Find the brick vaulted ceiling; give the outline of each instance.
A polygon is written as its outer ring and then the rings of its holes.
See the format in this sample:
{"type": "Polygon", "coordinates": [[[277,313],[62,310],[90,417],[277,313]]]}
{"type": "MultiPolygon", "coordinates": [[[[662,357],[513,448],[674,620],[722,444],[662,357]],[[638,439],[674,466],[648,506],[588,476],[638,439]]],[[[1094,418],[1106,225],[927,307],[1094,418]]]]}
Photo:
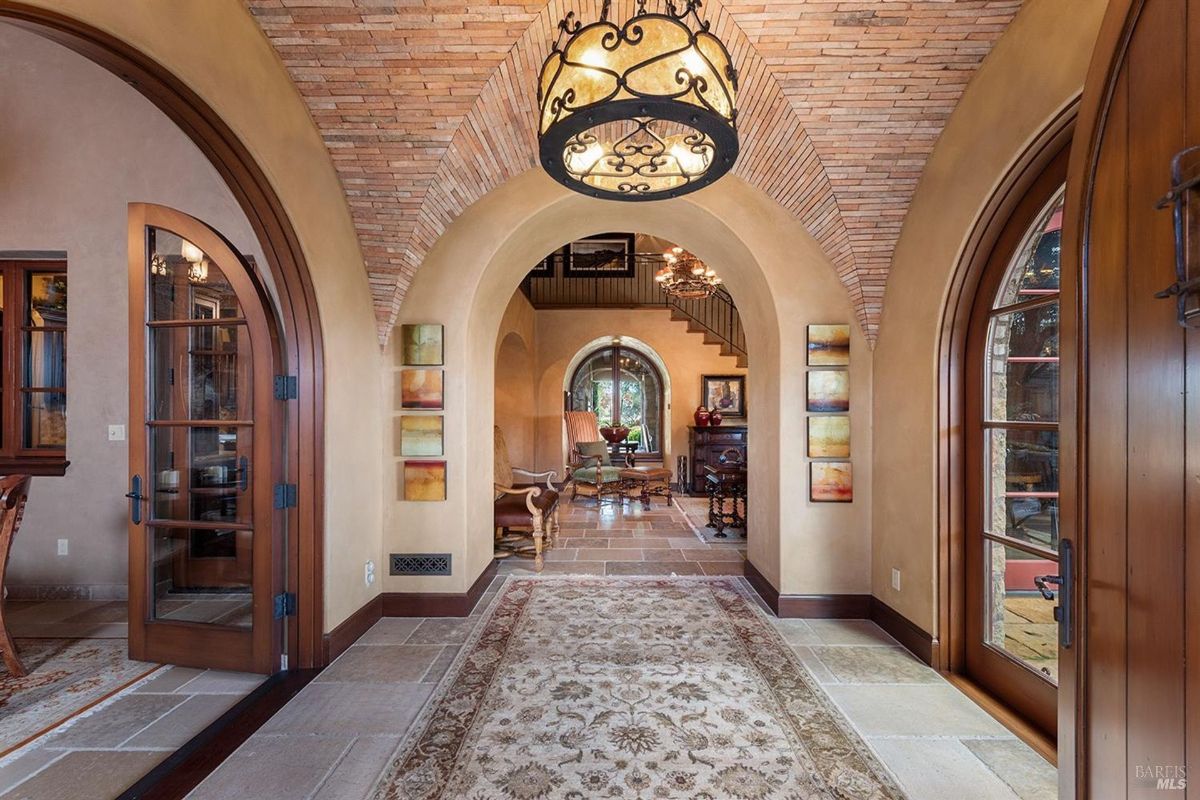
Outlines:
{"type": "MultiPolygon", "coordinates": [[[[536,166],[536,76],[562,16],[572,9],[585,21],[598,17],[600,0],[553,0],[549,3],[496,0],[244,0],[289,70],[329,148],[348,198],[368,269],[382,339],[387,335],[414,274],[443,230],[472,203],[509,178],[536,166]]],[[[741,154],[735,171],[792,212],[820,242],[845,285],[869,340],[876,334],[891,257],[913,191],[936,140],[973,73],[1020,8],[1020,0],[707,0],[701,13],[730,47],[742,81],[738,100],[741,154]]],[[[632,0],[614,0],[614,20],[633,12],[632,0]]]]}

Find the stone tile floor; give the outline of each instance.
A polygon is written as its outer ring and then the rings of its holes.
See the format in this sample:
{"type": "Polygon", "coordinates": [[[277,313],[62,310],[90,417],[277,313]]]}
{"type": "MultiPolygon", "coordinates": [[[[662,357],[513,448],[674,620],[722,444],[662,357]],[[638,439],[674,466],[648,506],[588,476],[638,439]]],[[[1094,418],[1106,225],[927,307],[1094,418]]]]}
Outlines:
{"type": "Polygon", "coordinates": [[[0,760],[0,800],[103,800],[117,796],[263,682],[264,676],[167,666],[0,760]]]}
{"type": "MultiPolygon", "coordinates": [[[[470,617],[431,619],[391,618],[380,621],[191,794],[191,800],[225,800],[291,798],[354,800],[367,797],[395,749],[506,579],[498,576],[470,617]]],[[[900,782],[912,800],[1050,800],[1057,797],[1055,769],[931,669],[922,664],[873,623],[862,620],[772,620],[808,670],[900,782]]]]}
{"type": "MultiPolygon", "coordinates": [[[[546,551],[543,574],[616,575],[742,575],[747,540],[731,532],[727,541],[706,541],[694,522],[708,505],[705,498],[678,497],[669,506],[663,498],[653,497],[648,509],[635,499],[620,502],[610,499],[600,504],[582,497],[566,503],[560,511],[561,532],[556,546],[546,551]]],[[[533,574],[532,559],[512,556],[500,562],[499,574],[533,574]]]]}

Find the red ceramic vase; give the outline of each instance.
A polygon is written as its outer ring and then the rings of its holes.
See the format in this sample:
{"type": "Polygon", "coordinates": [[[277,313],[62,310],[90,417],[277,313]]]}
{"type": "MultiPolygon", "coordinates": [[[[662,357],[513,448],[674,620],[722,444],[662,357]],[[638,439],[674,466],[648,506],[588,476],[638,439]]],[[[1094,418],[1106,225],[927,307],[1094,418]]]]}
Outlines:
{"type": "Polygon", "coordinates": [[[705,427],[709,425],[710,419],[710,415],[707,409],[702,406],[699,406],[694,413],[695,427],[705,427]]]}
{"type": "Polygon", "coordinates": [[[718,409],[714,408],[709,413],[709,426],[719,426],[722,422],[723,417],[718,409]]]}

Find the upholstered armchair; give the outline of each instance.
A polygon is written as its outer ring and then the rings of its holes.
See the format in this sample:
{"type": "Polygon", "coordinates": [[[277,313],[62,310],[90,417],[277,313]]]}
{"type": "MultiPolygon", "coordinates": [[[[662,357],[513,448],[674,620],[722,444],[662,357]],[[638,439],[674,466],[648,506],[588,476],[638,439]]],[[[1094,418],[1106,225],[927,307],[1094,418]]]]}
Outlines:
{"type": "Polygon", "coordinates": [[[496,548],[499,555],[515,554],[526,557],[532,549],[536,571],[541,571],[544,563],[543,551],[545,547],[544,539],[549,536],[549,546],[553,547],[559,530],[558,509],[559,493],[552,482],[556,475],[555,471],[534,472],[512,466],[503,432],[498,426],[494,428],[494,524],[496,531],[496,548]],[[515,483],[518,478],[531,481],[544,481],[544,486],[533,483],[515,483]]]}
{"type": "Polygon", "coordinates": [[[581,493],[596,498],[598,503],[603,496],[620,496],[622,489],[620,470],[631,465],[628,456],[623,464],[612,464],[609,446],[600,435],[597,417],[593,412],[581,411],[567,411],[565,415],[568,437],[568,462],[566,469],[572,489],[572,501],[581,493]]]}

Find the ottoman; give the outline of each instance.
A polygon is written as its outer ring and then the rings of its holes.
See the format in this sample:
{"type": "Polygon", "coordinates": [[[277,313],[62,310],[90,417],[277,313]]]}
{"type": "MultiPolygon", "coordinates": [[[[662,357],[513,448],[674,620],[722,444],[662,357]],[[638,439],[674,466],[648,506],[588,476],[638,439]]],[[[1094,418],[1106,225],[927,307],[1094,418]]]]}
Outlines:
{"type": "Polygon", "coordinates": [[[626,493],[637,491],[642,503],[645,508],[649,508],[651,495],[662,496],[666,498],[666,504],[670,506],[672,498],[671,484],[673,475],[671,470],[663,467],[639,466],[620,470],[619,476],[626,493]]]}

